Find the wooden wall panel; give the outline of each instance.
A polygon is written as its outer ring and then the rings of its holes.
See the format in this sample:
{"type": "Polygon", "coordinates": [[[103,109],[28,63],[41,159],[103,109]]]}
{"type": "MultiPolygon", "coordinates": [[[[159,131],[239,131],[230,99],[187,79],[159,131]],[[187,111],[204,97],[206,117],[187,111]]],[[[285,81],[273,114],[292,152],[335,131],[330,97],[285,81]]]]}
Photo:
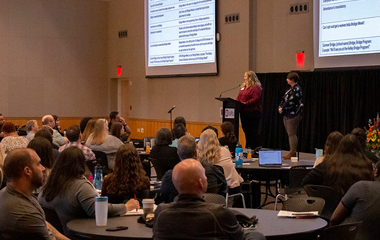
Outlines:
{"type": "MultiPolygon", "coordinates": [[[[162,120],[155,120],[143,119],[129,118],[128,124],[131,129],[131,134],[130,138],[135,139],[142,139],[145,137],[154,137],[158,129],[164,127],[170,129],[170,121],[162,120]]],[[[210,125],[218,129],[220,138],[221,134],[220,123],[213,123],[191,122],[187,122],[187,130],[191,135],[195,137],[199,137],[202,131],[202,129],[209,125],[210,125]]],[[[60,117],[60,124],[62,131],[72,125],[79,124],[82,118],[83,117],[60,117]]],[[[38,121],[39,126],[41,126],[41,117],[29,118],[9,118],[5,117],[5,120],[12,122],[16,125],[22,126],[26,124],[28,120],[34,119],[38,121]]],[[[245,147],[245,140],[244,133],[240,126],[239,133],[239,142],[245,147]]],[[[109,119],[106,117],[98,117],[103,118],[109,119]]]]}

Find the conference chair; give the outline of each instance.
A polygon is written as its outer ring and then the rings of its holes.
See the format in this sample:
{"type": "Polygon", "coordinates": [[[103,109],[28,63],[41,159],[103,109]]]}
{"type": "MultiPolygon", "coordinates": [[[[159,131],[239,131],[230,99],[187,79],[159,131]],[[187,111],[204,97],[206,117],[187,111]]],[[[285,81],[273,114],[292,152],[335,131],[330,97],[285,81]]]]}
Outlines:
{"type": "Polygon", "coordinates": [[[281,180],[279,185],[278,186],[278,190],[279,194],[276,195],[275,201],[274,210],[277,210],[277,204],[280,197],[284,198],[284,202],[285,201],[290,197],[294,197],[296,193],[300,194],[303,190],[302,183],[303,178],[309,173],[312,168],[312,165],[304,165],[300,166],[294,166],[289,169],[289,178],[287,179],[283,179],[281,180]],[[282,191],[283,192],[281,195],[281,186],[283,186],[282,191]]]}
{"type": "Polygon", "coordinates": [[[354,222],[356,223],[343,224],[326,228],[320,235],[320,236],[319,240],[334,240],[338,239],[347,240],[353,240],[355,239],[359,229],[361,222],[354,222]]]}
{"type": "Polygon", "coordinates": [[[163,159],[159,160],[155,158],[150,157],[148,158],[153,165],[154,168],[156,172],[157,180],[160,181],[165,174],[168,169],[166,165],[165,167],[165,160],[163,159]]]}
{"type": "Polygon", "coordinates": [[[318,211],[319,216],[322,212],[325,204],[325,200],[321,198],[315,197],[297,197],[295,198],[290,198],[283,202],[282,209],[283,210],[291,211],[296,212],[318,211]]]}
{"type": "Polygon", "coordinates": [[[43,209],[45,213],[46,221],[48,222],[61,233],[63,234],[64,233],[62,224],[57,213],[56,212],[53,208],[49,208],[49,207],[42,206],[43,209]]]}
{"type": "Polygon", "coordinates": [[[330,220],[331,217],[334,211],[338,205],[341,199],[341,196],[334,188],[326,186],[320,185],[305,185],[304,188],[308,196],[315,197],[319,197],[324,199],[326,203],[323,212],[322,211],[321,217],[326,218],[324,219],[330,220]]]}
{"type": "Polygon", "coordinates": [[[93,150],[94,155],[95,153],[96,159],[96,165],[99,164],[103,167],[103,174],[104,176],[113,171],[108,167],[108,159],[107,154],[101,151],[95,151],[93,150]]]}
{"type": "Polygon", "coordinates": [[[234,203],[235,197],[241,196],[240,197],[242,202],[243,208],[246,208],[246,205],[244,195],[241,193],[231,194],[230,195],[228,191],[227,190],[226,196],[226,200],[225,205],[228,207],[232,207],[233,203],[234,203]]]}
{"type": "Polygon", "coordinates": [[[204,200],[208,203],[214,203],[224,205],[226,204],[226,200],[225,197],[222,196],[218,194],[214,193],[204,193],[202,196],[204,200]]]}

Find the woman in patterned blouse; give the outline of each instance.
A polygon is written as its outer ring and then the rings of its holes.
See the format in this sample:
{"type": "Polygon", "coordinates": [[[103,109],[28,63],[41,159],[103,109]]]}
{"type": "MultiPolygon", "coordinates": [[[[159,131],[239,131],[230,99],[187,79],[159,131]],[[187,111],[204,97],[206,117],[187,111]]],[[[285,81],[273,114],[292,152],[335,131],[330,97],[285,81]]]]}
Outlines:
{"type": "Polygon", "coordinates": [[[287,76],[286,82],[292,87],[286,91],[278,108],[279,113],[283,116],[283,120],[286,131],[288,135],[289,141],[290,150],[289,154],[283,157],[285,159],[289,159],[296,156],[297,147],[298,141],[297,134],[297,130],[300,120],[300,111],[302,107],[302,90],[298,83],[299,79],[298,74],[294,72],[290,72],[287,76]]]}

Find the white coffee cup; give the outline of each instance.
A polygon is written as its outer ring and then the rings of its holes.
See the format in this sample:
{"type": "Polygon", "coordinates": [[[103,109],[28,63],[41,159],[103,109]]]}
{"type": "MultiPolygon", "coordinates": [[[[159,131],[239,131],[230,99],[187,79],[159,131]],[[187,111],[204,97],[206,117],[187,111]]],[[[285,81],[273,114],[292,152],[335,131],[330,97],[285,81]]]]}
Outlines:
{"type": "Polygon", "coordinates": [[[148,213],[152,213],[154,210],[154,199],[144,199],[142,200],[143,208],[144,215],[145,217],[148,213]]]}
{"type": "Polygon", "coordinates": [[[298,157],[291,157],[291,165],[293,166],[297,165],[298,161],[298,157]]]}
{"type": "Polygon", "coordinates": [[[106,226],[107,224],[108,206],[108,197],[106,196],[101,196],[99,197],[95,197],[95,212],[96,226],[106,226]]]}

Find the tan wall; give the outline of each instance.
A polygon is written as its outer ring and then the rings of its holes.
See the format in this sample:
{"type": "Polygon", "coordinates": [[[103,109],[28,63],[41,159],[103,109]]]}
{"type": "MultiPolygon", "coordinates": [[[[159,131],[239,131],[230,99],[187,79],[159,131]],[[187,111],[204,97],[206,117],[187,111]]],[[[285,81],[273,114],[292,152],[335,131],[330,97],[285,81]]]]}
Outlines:
{"type": "Polygon", "coordinates": [[[66,117],[91,115],[96,116],[107,115],[109,111],[109,80],[107,76],[107,1],[81,0],[1,0],[0,6],[0,112],[6,117],[42,116],[46,114],[55,114],[66,117]]]}

